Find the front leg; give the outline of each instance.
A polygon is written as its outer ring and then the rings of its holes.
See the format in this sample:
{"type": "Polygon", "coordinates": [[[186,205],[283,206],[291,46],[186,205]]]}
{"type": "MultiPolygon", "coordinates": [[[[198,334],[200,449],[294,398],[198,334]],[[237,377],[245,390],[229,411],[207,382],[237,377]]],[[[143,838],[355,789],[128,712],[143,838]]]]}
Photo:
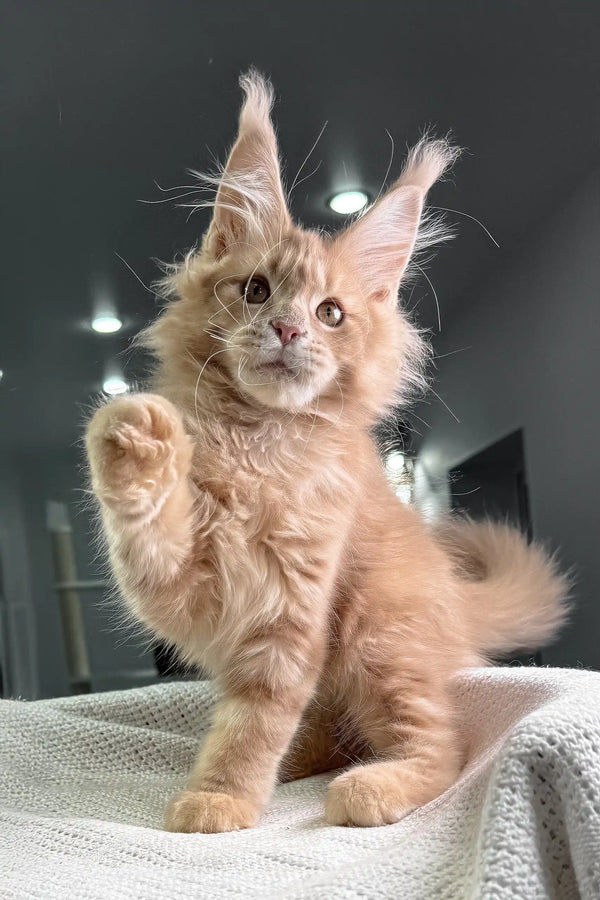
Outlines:
{"type": "Polygon", "coordinates": [[[88,427],[86,443],[94,492],[99,500],[113,569],[125,599],[135,616],[164,638],[179,641],[189,617],[187,606],[193,587],[194,568],[191,564],[194,547],[194,499],[189,478],[192,447],[177,410],[165,399],[157,395],[139,394],[120,398],[100,408],[95,414],[88,427]]]}
{"type": "Polygon", "coordinates": [[[273,789],[281,761],[297,728],[304,709],[314,689],[323,660],[325,641],[320,634],[301,635],[296,642],[283,648],[280,635],[273,634],[254,648],[247,646],[247,658],[252,660],[252,678],[237,664],[235,677],[228,676],[222,701],[218,704],[213,727],[206,740],[189,779],[187,790],[172,799],[166,810],[166,826],[169,831],[214,833],[248,828],[254,826],[273,789]],[[271,666],[276,658],[277,670],[271,666]]]}

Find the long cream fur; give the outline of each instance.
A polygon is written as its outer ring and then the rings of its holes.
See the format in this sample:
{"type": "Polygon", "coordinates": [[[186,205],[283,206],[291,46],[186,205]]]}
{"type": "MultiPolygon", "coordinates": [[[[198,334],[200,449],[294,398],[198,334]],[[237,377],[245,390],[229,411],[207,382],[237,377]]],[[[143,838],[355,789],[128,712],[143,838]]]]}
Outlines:
{"type": "Polygon", "coordinates": [[[287,209],[270,115],[272,89],[252,72],[241,80],[246,94],[237,139],[218,182],[212,222],[199,251],[190,253],[168,276],[171,303],[143,337],[158,359],[153,393],[120,397],[98,410],[88,426],[87,443],[93,487],[99,501],[114,573],[131,614],[188,659],[213,671],[221,697],[211,734],[201,749],[187,786],[168,806],[165,824],[173,831],[219,832],[254,826],[278,778],[295,778],[362,760],[332,780],[325,802],[329,823],[370,826],[393,822],[438,795],[454,782],[464,759],[448,682],[460,667],[486,660],[489,654],[550,640],[563,620],[566,585],[547,556],[507,527],[463,522],[431,533],[414,510],[400,503],[389,486],[371,436],[372,425],[423,381],[424,343],[396,303],[400,282],[415,250],[444,236],[439,224],[423,213],[427,191],[453,162],[457,152],[444,141],[423,140],[412,152],[396,185],[342,233],[330,238],[296,227],[287,209]],[[253,304],[245,285],[258,276],[271,294],[263,305],[253,304]],[[344,317],[335,328],[320,317],[321,304],[336,302],[344,317]]]}

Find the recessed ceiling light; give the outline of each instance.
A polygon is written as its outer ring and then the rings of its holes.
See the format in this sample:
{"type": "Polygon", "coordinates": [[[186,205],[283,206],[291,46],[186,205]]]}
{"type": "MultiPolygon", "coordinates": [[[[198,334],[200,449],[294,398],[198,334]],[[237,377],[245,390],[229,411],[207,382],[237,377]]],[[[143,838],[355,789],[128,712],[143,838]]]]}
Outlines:
{"type": "Polygon", "coordinates": [[[122,325],[122,321],[114,315],[105,314],[97,316],[92,320],[92,328],[99,333],[114,333],[121,329],[122,325]]]}
{"type": "Polygon", "coordinates": [[[330,208],[335,212],[341,215],[348,215],[357,212],[365,207],[369,201],[369,197],[365,192],[356,190],[345,191],[335,194],[329,201],[330,208]]]}
{"type": "Polygon", "coordinates": [[[386,457],[386,466],[391,475],[397,476],[401,475],[404,469],[405,459],[403,454],[398,451],[393,451],[386,457]]]}
{"type": "Polygon", "coordinates": [[[128,385],[122,378],[114,376],[106,379],[103,384],[103,389],[107,394],[116,395],[127,392],[129,389],[128,385]]]}

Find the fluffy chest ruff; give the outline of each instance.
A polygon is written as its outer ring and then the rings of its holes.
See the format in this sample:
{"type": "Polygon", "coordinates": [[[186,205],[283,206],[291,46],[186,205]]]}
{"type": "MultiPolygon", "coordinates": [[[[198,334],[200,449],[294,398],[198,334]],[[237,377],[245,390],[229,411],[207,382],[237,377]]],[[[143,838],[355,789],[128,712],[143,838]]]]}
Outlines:
{"type": "Polygon", "coordinates": [[[276,685],[277,681],[301,678],[307,658],[314,650],[306,644],[306,636],[324,627],[329,614],[329,596],[338,572],[341,545],[347,540],[353,517],[355,483],[335,451],[322,458],[308,447],[299,428],[286,435],[277,427],[229,428],[220,421],[205,420],[194,446],[190,475],[193,497],[192,509],[194,541],[191,566],[193,586],[186,585],[185,598],[170,598],[171,607],[177,607],[178,632],[176,644],[183,657],[229,679],[276,685]]]}

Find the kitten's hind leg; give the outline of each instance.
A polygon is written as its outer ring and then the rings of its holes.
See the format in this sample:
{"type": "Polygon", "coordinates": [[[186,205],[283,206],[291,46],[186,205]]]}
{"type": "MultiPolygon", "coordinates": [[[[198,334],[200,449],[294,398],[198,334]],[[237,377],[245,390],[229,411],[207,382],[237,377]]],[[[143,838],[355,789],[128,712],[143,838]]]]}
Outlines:
{"type": "Polygon", "coordinates": [[[451,706],[442,689],[427,688],[421,683],[403,691],[376,681],[371,686],[370,702],[358,708],[357,723],[363,737],[370,746],[376,761],[352,768],[334,779],[329,787],[326,803],[326,819],[331,825],[376,826],[395,823],[416,808],[424,805],[438,796],[456,780],[462,764],[462,750],[452,719],[451,706]]]}

